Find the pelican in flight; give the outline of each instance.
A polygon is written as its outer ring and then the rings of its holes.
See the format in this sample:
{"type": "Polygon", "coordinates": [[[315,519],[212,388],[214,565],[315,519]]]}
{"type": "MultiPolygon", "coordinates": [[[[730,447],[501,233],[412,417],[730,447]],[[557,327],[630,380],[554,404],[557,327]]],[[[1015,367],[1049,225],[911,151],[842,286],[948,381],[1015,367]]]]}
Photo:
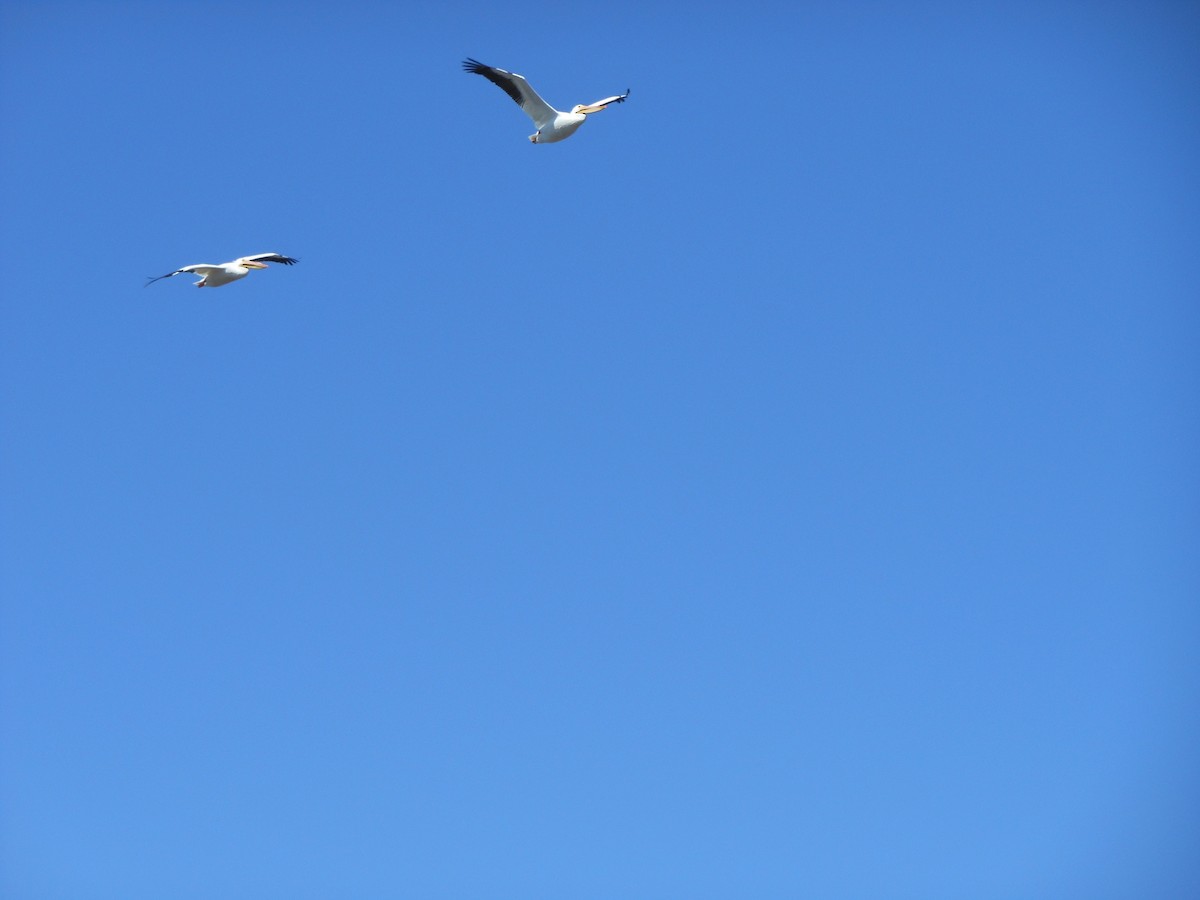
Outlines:
{"type": "Polygon", "coordinates": [[[533,143],[548,143],[562,141],[574,133],[586,119],[587,115],[601,111],[611,104],[624,102],[629,93],[629,89],[622,95],[612,96],[587,105],[575,105],[569,113],[556,110],[548,104],[536,93],[523,76],[479,63],[473,59],[469,58],[463,62],[463,71],[481,75],[504,90],[534,122],[537,132],[528,138],[533,143]]]}
{"type": "Polygon", "coordinates": [[[245,256],[224,264],[197,264],[186,266],[165,275],[151,278],[146,282],[146,286],[156,281],[183,273],[189,273],[201,276],[199,281],[195,282],[196,287],[218,287],[245,277],[253,269],[266,269],[268,261],[290,266],[296,263],[297,259],[274,253],[263,253],[258,255],[245,256]]]}

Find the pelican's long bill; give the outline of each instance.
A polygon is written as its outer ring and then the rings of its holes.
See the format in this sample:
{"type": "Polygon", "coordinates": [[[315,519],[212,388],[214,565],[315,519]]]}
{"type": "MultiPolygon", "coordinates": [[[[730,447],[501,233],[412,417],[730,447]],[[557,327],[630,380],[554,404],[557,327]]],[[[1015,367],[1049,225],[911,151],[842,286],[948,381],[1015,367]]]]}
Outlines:
{"type": "Polygon", "coordinates": [[[549,143],[561,141],[573,134],[585,120],[588,114],[599,112],[611,104],[624,102],[630,91],[586,105],[577,105],[569,112],[562,112],[550,106],[536,93],[523,76],[483,64],[469,57],[463,63],[463,70],[469,73],[481,75],[505,91],[533,121],[537,130],[529,139],[533,143],[549,143]]]}

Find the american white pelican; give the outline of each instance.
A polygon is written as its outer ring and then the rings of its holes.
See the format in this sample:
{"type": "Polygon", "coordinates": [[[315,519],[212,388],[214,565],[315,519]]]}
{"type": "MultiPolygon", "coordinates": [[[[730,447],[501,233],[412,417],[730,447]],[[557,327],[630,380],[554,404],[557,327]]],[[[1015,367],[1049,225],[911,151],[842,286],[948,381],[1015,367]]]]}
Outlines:
{"type": "Polygon", "coordinates": [[[575,105],[570,112],[560,112],[549,105],[536,93],[523,76],[500,69],[484,65],[469,57],[463,64],[463,69],[467,72],[481,75],[503,89],[533,121],[538,131],[528,138],[533,143],[547,143],[561,141],[573,134],[585,120],[588,114],[599,112],[611,104],[624,102],[630,92],[606,98],[587,105],[575,105]]]}
{"type": "Polygon", "coordinates": [[[159,280],[183,273],[193,273],[201,276],[200,280],[194,284],[198,287],[218,287],[245,277],[253,269],[264,269],[269,267],[265,263],[273,262],[291,266],[296,263],[297,259],[274,253],[264,253],[250,256],[245,256],[224,264],[198,264],[186,266],[163,276],[150,278],[145,286],[159,280]]]}

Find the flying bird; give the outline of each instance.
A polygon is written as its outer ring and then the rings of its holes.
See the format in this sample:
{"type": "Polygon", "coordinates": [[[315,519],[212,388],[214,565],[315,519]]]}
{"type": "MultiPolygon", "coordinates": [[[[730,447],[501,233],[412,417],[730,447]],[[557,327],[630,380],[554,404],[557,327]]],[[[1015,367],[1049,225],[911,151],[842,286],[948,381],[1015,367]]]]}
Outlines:
{"type": "Polygon", "coordinates": [[[575,105],[569,113],[556,110],[548,104],[536,93],[523,76],[483,64],[469,57],[463,63],[464,71],[483,76],[506,92],[534,122],[537,132],[528,138],[533,143],[549,143],[564,140],[577,130],[589,114],[599,112],[611,104],[624,102],[630,92],[606,98],[587,105],[575,105]]]}
{"type": "Polygon", "coordinates": [[[158,280],[183,273],[189,273],[202,276],[194,285],[198,287],[218,287],[245,277],[253,269],[268,269],[267,263],[272,262],[290,266],[296,263],[297,259],[274,253],[263,253],[250,256],[245,256],[224,264],[199,264],[189,265],[162,276],[148,278],[145,287],[158,280]]]}

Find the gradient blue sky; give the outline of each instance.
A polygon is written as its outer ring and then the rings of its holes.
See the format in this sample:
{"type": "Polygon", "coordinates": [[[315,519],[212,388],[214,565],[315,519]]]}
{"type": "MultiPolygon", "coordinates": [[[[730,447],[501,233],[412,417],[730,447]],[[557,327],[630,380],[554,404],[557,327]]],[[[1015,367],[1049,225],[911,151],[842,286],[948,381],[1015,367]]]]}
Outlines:
{"type": "Polygon", "coordinates": [[[1200,638],[1198,340],[1200,336],[1200,13],[1192,3],[437,3],[8,3],[0,6],[0,202],[3,208],[0,892],[7,898],[1180,898],[1200,895],[1200,638]],[[565,144],[531,147],[529,122],[498,88],[458,68],[466,55],[525,74],[548,101],[564,107],[632,88],[629,102],[595,117],[565,144]],[[301,258],[212,292],[179,277],[143,289],[144,276],[269,250],[301,258]]]}

